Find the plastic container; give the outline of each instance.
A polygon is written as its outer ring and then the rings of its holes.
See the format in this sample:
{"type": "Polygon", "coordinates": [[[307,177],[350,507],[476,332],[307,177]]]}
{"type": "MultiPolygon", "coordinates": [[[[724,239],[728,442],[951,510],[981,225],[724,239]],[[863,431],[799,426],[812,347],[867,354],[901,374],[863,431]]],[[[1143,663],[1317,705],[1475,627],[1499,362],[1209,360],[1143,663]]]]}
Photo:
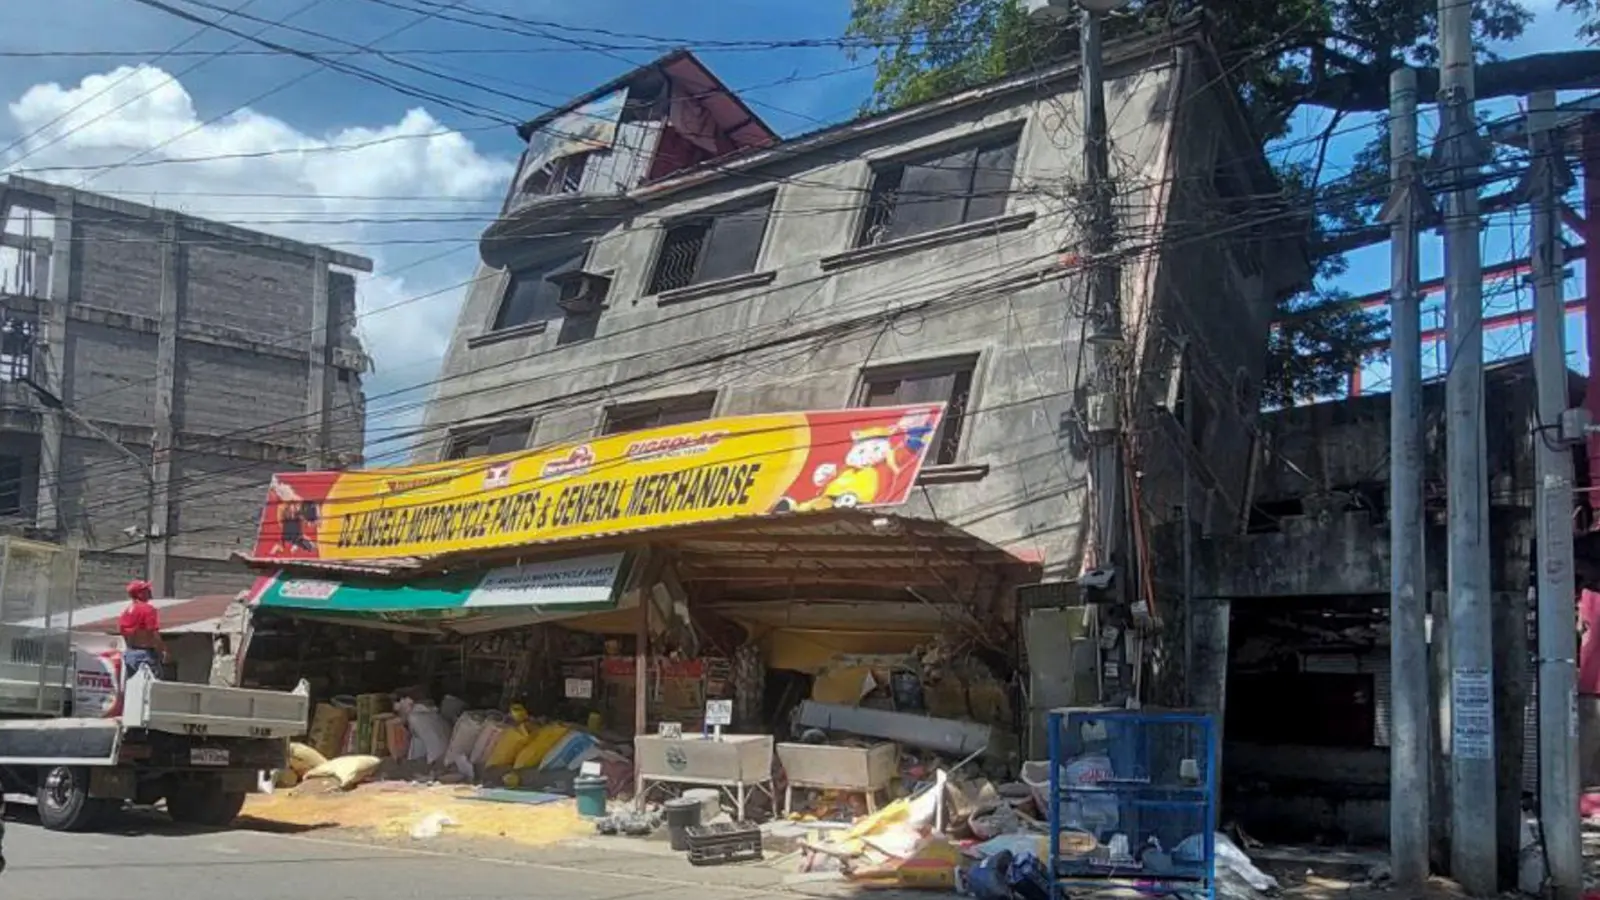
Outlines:
{"type": "Polygon", "coordinates": [[[720,790],[713,788],[686,789],[682,795],[685,800],[697,800],[702,806],[699,824],[709,824],[721,813],[721,794],[720,790]]]}
{"type": "Polygon", "coordinates": [[[702,804],[698,799],[678,798],[666,801],[663,805],[665,820],[668,830],[671,850],[682,852],[689,850],[688,828],[700,826],[702,804]]]}
{"type": "Polygon", "coordinates": [[[604,817],[607,812],[607,779],[603,776],[579,775],[574,781],[574,790],[578,814],[583,817],[598,818],[604,817]]]}
{"type": "Polygon", "coordinates": [[[760,827],[750,823],[721,823],[709,825],[695,826],[687,829],[687,859],[692,865],[701,866],[748,860],[760,860],[763,856],[760,827]]]}

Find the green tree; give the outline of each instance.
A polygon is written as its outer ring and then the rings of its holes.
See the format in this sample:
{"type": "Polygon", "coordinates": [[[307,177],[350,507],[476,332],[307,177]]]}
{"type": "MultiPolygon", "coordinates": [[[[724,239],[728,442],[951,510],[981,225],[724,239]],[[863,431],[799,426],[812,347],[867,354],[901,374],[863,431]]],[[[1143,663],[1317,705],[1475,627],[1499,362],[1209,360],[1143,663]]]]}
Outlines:
{"type": "MultiPolygon", "coordinates": [[[[1263,402],[1290,403],[1333,391],[1387,329],[1379,316],[1359,308],[1329,283],[1345,270],[1344,252],[1370,232],[1385,192],[1383,136],[1380,132],[1337,179],[1326,177],[1325,160],[1333,135],[1350,125],[1349,116],[1386,109],[1388,73],[1399,63],[1428,66],[1436,61],[1437,0],[1134,0],[1126,12],[1107,21],[1108,39],[1155,32],[1203,8],[1211,24],[1210,36],[1264,146],[1287,135],[1295,112],[1308,105],[1334,111],[1307,160],[1276,163],[1288,199],[1316,212],[1307,221],[1318,262],[1315,282],[1283,305],[1269,355],[1263,402]]],[[[1032,22],[1016,0],[854,0],[848,35],[876,57],[876,79],[871,106],[882,109],[914,103],[1076,52],[1076,34],[1032,22]]],[[[1475,37],[1481,58],[1493,59],[1492,46],[1519,36],[1532,15],[1515,0],[1481,0],[1474,4],[1475,37]]]]}

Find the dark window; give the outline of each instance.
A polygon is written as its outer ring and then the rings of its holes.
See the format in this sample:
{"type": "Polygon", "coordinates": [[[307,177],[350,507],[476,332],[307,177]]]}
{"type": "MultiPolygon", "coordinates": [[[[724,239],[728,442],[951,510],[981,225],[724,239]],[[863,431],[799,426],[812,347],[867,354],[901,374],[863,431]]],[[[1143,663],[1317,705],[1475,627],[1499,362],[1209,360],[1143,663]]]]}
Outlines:
{"type": "Polygon", "coordinates": [[[998,216],[1005,212],[1020,136],[1013,132],[1006,137],[925,158],[880,167],[875,172],[859,245],[874,245],[938,229],[998,216]]]}
{"type": "Polygon", "coordinates": [[[554,160],[548,163],[539,171],[530,176],[525,183],[524,194],[531,195],[551,195],[567,193],[575,193],[580,190],[584,173],[592,151],[577,153],[554,160]]]}
{"type": "Polygon", "coordinates": [[[1290,745],[1357,748],[1373,747],[1377,724],[1374,677],[1369,674],[1340,674],[1293,671],[1279,671],[1268,673],[1230,673],[1229,701],[1225,724],[1229,740],[1280,746],[1290,745]]]}
{"type": "Polygon", "coordinates": [[[650,293],[654,294],[753,272],[758,259],[769,219],[773,198],[770,194],[755,203],[669,224],[667,228],[651,280],[650,293]]]}
{"type": "Polygon", "coordinates": [[[607,409],[602,434],[610,435],[709,419],[714,407],[716,396],[715,391],[700,394],[649,402],[617,406],[607,409]]]}
{"type": "Polygon", "coordinates": [[[476,428],[452,435],[446,456],[450,459],[460,459],[501,454],[525,448],[532,423],[528,420],[520,420],[476,428]]]}
{"type": "Polygon", "coordinates": [[[928,461],[939,466],[956,463],[961,434],[970,396],[974,362],[971,358],[960,360],[907,367],[897,367],[868,373],[863,377],[862,406],[879,407],[943,402],[947,404],[943,420],[930,445],[928,461]]]}
{"type": "Polygon", "coordinates": [[[1212,409],[1210,401],[1205,396],[1190,396],[1190,379],[1186,371],[1180,378],[1177,401],[1173,409],[1173,414],[1180,424],[1186,424],[1190,442],[1198,449],[1202,449],[1210,426],[1212,409]]]}
{"type": "Polygon", "coordinates": [[[0,456],[0,515],[19,515],[22,511],[22,499],[23,461],[20,457],[10,456],[0,456]]]}
{"type": "Polygon", "coordinates": [[[559,303],[561,287],[547,279],[552,275],[581,268],[586,254],[576,254],[549,265],[513,272],[492,328],[497,331],[538,322],[546,322],[563,317],[563,313],[559,303]]]}
{"type": "Polygon", "coordinates": [[[1248,184],[1239,174],[1233,161],[1219,158],[1214,168],[1212,178],[1212,191],[1217,200],[1215,208],[1222,218],[1221,226],[1231,231],[1225,245],[1246,277],[1260,275],[1263,270],[1260,242],[1261,232],[1258,222],[1266,217],[1262,215],[1263,210],[1257,207],[1248,184]]]}

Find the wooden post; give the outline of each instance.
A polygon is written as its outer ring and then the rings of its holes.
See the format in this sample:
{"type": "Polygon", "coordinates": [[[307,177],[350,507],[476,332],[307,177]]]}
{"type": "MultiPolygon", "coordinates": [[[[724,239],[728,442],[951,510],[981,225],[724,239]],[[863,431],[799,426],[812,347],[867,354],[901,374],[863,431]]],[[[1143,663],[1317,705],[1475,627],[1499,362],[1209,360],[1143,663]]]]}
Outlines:
{"type": "Polygon", "coordinates": [[[647,734],[648,708],[650,621],[650,609],[652,601],[648,590],[640,589],[637,593],[639,604],[637,615],[635,693],[635,726],[636,734],[647,734]]]}

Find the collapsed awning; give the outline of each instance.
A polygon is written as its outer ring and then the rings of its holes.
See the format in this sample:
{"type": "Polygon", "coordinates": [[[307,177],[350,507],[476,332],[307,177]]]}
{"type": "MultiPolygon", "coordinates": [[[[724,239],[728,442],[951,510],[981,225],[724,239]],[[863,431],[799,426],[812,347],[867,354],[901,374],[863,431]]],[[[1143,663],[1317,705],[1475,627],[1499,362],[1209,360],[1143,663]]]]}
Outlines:
{"type": "Polygon", "coordinates": [[[326,618],[468,632],[498,629],[544,621],[556,621],[616,608],[629,568],[628,554],[618,552],[494,567],[485,570],[428,576],[403,583],[370,578],[280,572],[258,579],[247,597],[252,606],[326,618]]]}

